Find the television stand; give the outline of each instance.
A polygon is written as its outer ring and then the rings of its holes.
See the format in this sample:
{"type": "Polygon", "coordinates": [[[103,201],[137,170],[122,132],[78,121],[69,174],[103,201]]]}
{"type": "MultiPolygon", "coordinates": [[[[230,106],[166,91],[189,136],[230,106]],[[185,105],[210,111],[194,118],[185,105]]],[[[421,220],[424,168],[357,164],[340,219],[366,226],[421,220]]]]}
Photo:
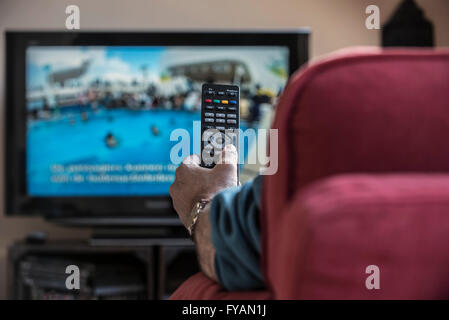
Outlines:
{"type": "Polygon", "coordinates": [[[8,253],[8,297],[15,300],[20,299],[30,300],[51,299],[167,299],[179,285],[189,277],[199,271],[195,250],[192,242],[188,238],[166,236],[128,239],[124,238],[109,238],[102,234],[102,238],[98,236],[89,240],[51,241],[40,243],[28,243],[24,241],[17,242],[10,247],[8,253]],[[68,290],[65,286],[65,280],[68,275],[65,272],[66,265],[78,265],[83,279],[79,290],[68,290]]]}
{"type": "Polygon", "coordinates": [[[97,246],[157,246],[161,245],[184,246],[189,246],[193,245],[192,241],[188,238],[188,234],[184,227],[162,227],[158,228],[144,227],[138,228],[100,228],[94,229],[92,236],[88,241],[90,245],[97,246]]]}

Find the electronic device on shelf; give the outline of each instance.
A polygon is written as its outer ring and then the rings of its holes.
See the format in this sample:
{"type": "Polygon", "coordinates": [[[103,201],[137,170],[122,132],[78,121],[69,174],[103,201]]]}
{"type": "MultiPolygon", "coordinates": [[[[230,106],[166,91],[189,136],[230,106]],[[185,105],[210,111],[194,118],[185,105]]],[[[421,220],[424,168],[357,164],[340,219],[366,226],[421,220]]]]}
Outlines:
{"type": "MultiPolygon", "coordinates": [[[[227,85],[234,84],[240,86],[240,125],[257,127],[265,105],[272,106],[288,80],[289,75],[308,60],[308,29],[285,31],[176,32],[6,32],[6,157],[5,188],[6,210],[9,215],[41,215],[58,223],[100,226],[180,226],[168,193],[177,165],[171,158],[172,149],[179,141],[171,137],[175,129],[183,129],[192,137],[201,133],[201,87],[202,83],[227,85]]],[[[200,153],[200,146],[190,141],[190,153],[200,153]]]]}

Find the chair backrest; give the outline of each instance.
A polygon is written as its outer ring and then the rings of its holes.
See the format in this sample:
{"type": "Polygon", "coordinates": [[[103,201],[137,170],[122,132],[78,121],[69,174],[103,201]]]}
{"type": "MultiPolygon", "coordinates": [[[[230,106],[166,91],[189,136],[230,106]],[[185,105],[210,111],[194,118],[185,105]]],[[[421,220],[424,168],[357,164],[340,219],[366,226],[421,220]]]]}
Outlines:
{"type": "Polygon", "coordinates": [[[292,214],[290,206],[299,192],[311,183],[333,175],[357,173],[370,174],[401,173],[449,173],[449,52],[430,50],[357,50],[333,56],[303,69],[292,77],[278,105],[273,128],[278,129],[279,142],[278,171],[275,175],[264,177],[264,210],[261,217],[263,254],[262,259],[262,269],[270,287],[274,290],[282,269],[279,262],[288,259],[284,251],[278,250],[281,239],[291,236],[293,249],[298,234],[285,235],[281,227],[287,225],[292,214]]]}

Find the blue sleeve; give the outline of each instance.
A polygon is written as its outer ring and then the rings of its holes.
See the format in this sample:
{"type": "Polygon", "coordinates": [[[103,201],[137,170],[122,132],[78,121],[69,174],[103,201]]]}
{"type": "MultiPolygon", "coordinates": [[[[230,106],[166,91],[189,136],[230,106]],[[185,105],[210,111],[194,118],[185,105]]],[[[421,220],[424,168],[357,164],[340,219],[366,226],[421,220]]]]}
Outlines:
{"type": "Polygon", "coordinates": [[[260,268],[260,252],[261,254],[259,215],[261,203],[261,192],[262,176],[258,176],[254,180],[243,185],[243,186],[227,189],[221,192],[214,197],[211,204],[210,214],[211,228],[211,239],[216,251],[215,258],[215,269],[220,283],[229,291],[259,289],[264,287],[264,283],[260,268]]]}

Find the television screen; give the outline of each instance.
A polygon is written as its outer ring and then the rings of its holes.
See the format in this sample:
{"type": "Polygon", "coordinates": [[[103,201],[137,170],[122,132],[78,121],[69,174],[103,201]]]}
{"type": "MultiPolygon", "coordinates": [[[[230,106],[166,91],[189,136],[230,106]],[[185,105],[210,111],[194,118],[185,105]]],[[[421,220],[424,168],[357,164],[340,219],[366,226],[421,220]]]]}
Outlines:
{"type": "MultiPolygon", "coordinates": [[[[285,85],[289,74],[289,51],[287,46],[58,46],[28,46],[26,52],[26,186],[28,195],[35,197],[106,196],[158,196],[167,195],[177,165],[170,160],[170,150],[178,142],[170,139],[172,131],[179,128],[187,130],[191,136],[200,135],[200,126],[194,123],[200,120],[201,84],[206,83],[239,84],[241,89],[241,128],[266,126],[277,97],[285,85]]],[[[247,156],[253,141],[248,141],[247,145],[240,149],[241,157],[247,156]]],[[[191,142],[191,152],[200,153],[199,147],[191,142]]]]}

